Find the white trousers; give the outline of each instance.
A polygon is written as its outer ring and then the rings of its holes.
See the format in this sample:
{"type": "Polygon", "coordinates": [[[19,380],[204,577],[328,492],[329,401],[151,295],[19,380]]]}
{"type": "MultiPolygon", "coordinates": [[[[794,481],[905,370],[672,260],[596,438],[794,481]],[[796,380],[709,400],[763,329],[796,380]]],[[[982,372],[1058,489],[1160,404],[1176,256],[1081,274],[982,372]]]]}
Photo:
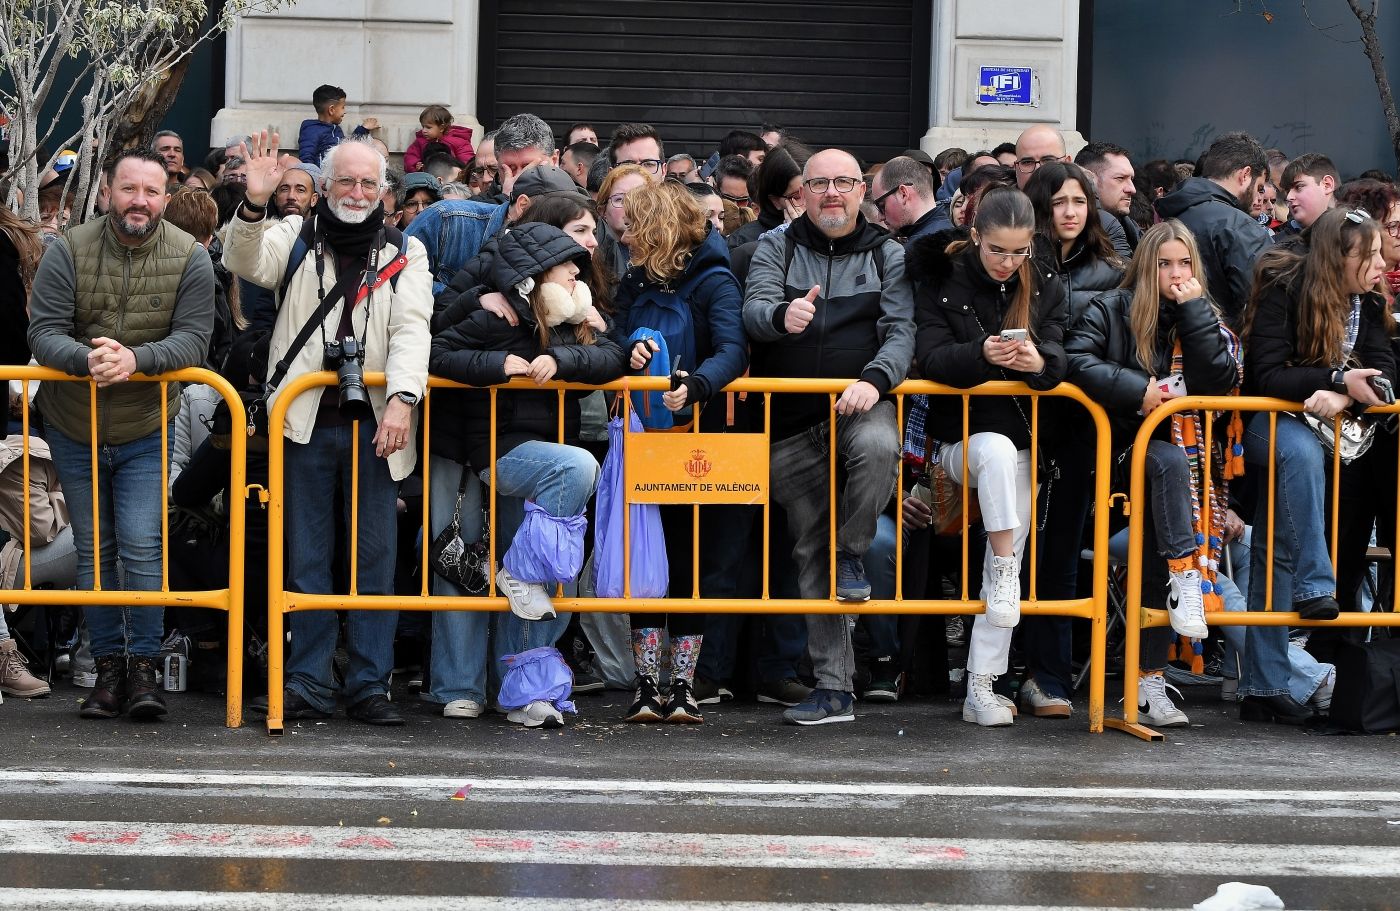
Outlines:
{"type": "MultiPolygon", "coordinates": [[[[988,532],[1014,530],[1013,553],[1019,567],[1031,525],[1030,469],[1032,454],[1031,450],[1017,450],[1014,443],[1002,434],[984,432],[970,435],[967,446],[968,484],[976,489],[984,526],[988,532]]],[[[984,613],[975,617],[970,638],[967,668],[968,673],[1000,675],[1007,671],[1013,630],[995,627],[987,622],[984,613]]],[[[963,444],[959,442],[942,447],[940,461],[952,480],[960,485],[962,478],[963,444]]],[[[984,558],[981,597],[985,602],[991,591],[993,549],[988,544],[984,558]]]]}

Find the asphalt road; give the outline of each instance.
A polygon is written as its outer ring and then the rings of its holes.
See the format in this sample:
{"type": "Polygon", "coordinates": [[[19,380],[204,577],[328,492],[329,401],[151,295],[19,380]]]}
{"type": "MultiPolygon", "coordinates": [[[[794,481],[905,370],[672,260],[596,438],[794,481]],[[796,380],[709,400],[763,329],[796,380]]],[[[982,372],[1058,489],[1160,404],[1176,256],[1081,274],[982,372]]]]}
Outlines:
{"type": "Polygon", "coordinates": [[[162,724],[81,721],[75,714],[81,692],[64,683],[46,700],[6,699],[0,720],[0,908],[446,909],[766,911],[778,908],[1190,908],[1230,880],[1268,886],[1289,908],[1400,908],[1400,739],[1316,735],[1296,729],[1242,724],[1206,688],[1188,691],[1193,726],[1153,745],[1116,733],[1088,734],[1082,702],[1069,722],[1023,718],[1011,729],[983,730],[959,721],[955,702],[860,705],[856,722],[815,728],[784,728],[771,705],[712,706],[701,727],[623,725],[624,694],[579,697],[581,715],[561,732],[526,731],[497,716],[453,722],[410,700],[408,726],[378,730],[344,720],[288,722],[284,737],[270,738],[255,721],[240,730],[225,730],[218,699],[190,694],[172,696],[172,719],[162,724]]]}

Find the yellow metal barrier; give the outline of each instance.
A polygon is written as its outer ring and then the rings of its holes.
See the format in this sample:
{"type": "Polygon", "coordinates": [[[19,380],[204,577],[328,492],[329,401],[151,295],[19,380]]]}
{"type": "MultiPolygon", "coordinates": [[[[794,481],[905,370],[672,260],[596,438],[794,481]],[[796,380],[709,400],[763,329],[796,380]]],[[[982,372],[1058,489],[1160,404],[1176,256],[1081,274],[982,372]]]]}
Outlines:
{"type": "MultiPolygon", "coordinates": [[[[357,595],[358,483],[353,481],[350,528],[350,591],[346,594],[305,594],[285,590],[284,543],[285,476],[283,427],[290,404],[300,395],[337,383],[335,372],[304,374],[285,384],[270,413],[269,478],[268,671],[268,733],[283,732],[284,615],[292,611],[347,609],[394,610],[507,610],[508,602],[495,593],[496,535],[491,535],[490,594],[478,597],[429,595],[431,573],[428,567],[430,460],[427,455],[432,423],[432,388],[472,388],[438,377],[429,377],[429,392],[421,403],[424,539],[421,588],[417,595],[357,595]]],[[[1039,439],[1039,399],[1049,397],[1072,399],[1086,409],[1097,427],[1093,592],[1091,597],[1051,601],[1036,597],[1036,534],[1029,535],[1031,575],[1022,614],[1086,618],[1092,625],[1089,731],[1103,731],[1108,570],[1107,558],[1111,432],[1105,411],[1070,383],[1040,393],[1020,383],[995,382],[964,390],[923,381],[907,381],[894,389],[901,439],[904,425],[904,397],[913,394],[959,397],[963,407],[964,442],[968,435],[970,400],[978,397],[1014,395],[1031,397],[1030,425],[1033,439],[1039,439]]],[[[775,613],[896,614],[940,615],[981,613],[985,603],[969,596],[968,497],[963,497],[961,598],[945,600],[909,600],[902,594],[903,547],[896,545],[895,598],[854,603],[836,601],[834,569],[830,571],[832,595],[824,600],[770,599],[769,502],[763,501],[763,592],[760,599],[699,598],[699,559],[693,560],[694,588],[691,598],[554,598],[554,605],[561,611],[771,614],[775,613]]],[[[662,391],[669,389],[668,379],[630,377],[598,387],[552,381],[541,386],[521,378],[488,389],[491,403],[491,515],[495,517],[495,398],[500,390],[556,390],[561,402],[567,390],[662,391]]],[[[825,394],[833,404],[851,380],[741,378],[726,387],[729,392],[763,394],[764,426],[768,429],[773,394],[825,394]]],[[[836,547],[835,420],[831,420],[830,557],[834,565],[836,547]]],[[[1037,463],[1031,460],[1031,517],[1037,517],[1037,463]]],[[[384,386],[384,373],[365,373],[366,386],[384,386]]],[[[962,489],[968,491],[967,446],[963,446],[962,489]]],[[[699,505],[695,505],[694,549],[698,556],[699,505]]],[[[356,446],[351,477],[358,478],[360,452],[356,446]]],[[[624,543],[629,533],[630,510],[624,510],[624,543]]],[[[630,589],[630,567],[624,566],[623,578],[630,589]]],[[[624,418],[631,397],[622,396],[624,418]]],[[[564,434],[562,406],[559,433],[564,434]]]]}
{"type": "MultiPolygon", "coordinates": [[[[160,383],[162,419],[161,509],[162,521],[162,586],[160,592],[130,592],[103,586],[101,572],[99,489],[95,481],[92,486],[94,586],[92,590],[37,590],[32,588],[29,481],[30,477],[30,384],[37,382],[85,382],[90,388],[91,469],[94,480],[98,474],[97,383],[49,368],[0,366],[0,381],[18,380],[22,383],[23,485],[24,490],[23,517],[24,587],[0,590],[0,600],[15,604],[109,606],[114,592],[120,592],[122,604],[133,606],[196,607],[224,610],[227,614],[228,642],[226,725],[232,729],[241,725],[242,713],[244,557],[245,518],[242,499],[246,490],[246,436],[238,430],[247,422],[241,400],[233,385],[217,374],[204,369],[192,368],[154,376],[133,375],[128,382],[160,383]],[[172,591],[169,586],[168,511],[169,483],[169,416],[166,389],[171,382],[205,384],[215,389],[228,404],[232,417],[229,522],[229,582],[227,588],[202,591],[172,591]]],[[[79,504],[68,501],[69,510],[79,508],[79,504]]]]}
{"type": "MultiPolygon", "coordinates": [[[[1107,726],[1153,742],[1163,740],[1163,734],[1138,723],[1138,689],[1141,629],[1170,626],[1167,612],[1142,607],[1143,560],[1161,558],[1143,553],[1143,525],[1147,511],[1145,465],[1148,442],[1162,422],[1183,411],[1206,411],[1202,458],[1208,466],[1213,440],[1212,412],[1270,412],[1270,439],[1275,438],[1278,412],[1303,412],[1302,403],[1262,397],[1187,396],[1165,402],[1146,417],[1137,434],[1132,451],[1129,499],[1124,508],[1129,517],[1129,557],[1126,587],[1126,615],[1123,717],[1106,719],[1107,726]]],[[[1400,626],[1400,586],[1392,612],[1343,611],[1335,620],[1303,621],[1295,611],[1273,611],[1274,565],[1274,526],[1276,490],[1276,451],[1271,445],[1266,479],[1268,528],[1254,528],[1252,547],[1266,546],[1267,572],[1263,580],[1251,578],[1250,585],[1265,584],[1266,611],[1206,611],[1208,625],[1327,627],[1400,626]]],[[[1340,504],[1340,451],[1335,445],[1332,460],[1331,538],[1330,551],[1334,579],[1337,569],[1340,504]]],[[[1371,414],[1397,414],[1400,410],[1400,404],[1369,409],[1371,414]]],[[[1201,501],[1208,505],[1213,480],[1207,471],[1201,501]]],[[[1340,419],[1334,424],[1334,435],[1340,433],[1340,419]]],[[[1400,523],[1400,502],[1393,505],[1400,523]]]]}

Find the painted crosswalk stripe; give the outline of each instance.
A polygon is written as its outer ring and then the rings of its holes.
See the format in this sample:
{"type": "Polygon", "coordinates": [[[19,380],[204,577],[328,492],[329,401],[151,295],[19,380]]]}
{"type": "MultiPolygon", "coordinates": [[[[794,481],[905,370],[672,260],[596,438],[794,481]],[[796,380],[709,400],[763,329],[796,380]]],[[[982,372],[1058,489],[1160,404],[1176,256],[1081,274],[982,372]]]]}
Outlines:
{"type": "Polygon", "coordinates": [[[149,793],[152,788],[229,787],[259,788],[280,796],[299,797],[298,792],[337,791],[412,792],[416,794],[449,796],[470,783],[473,795],[488,791],[567,794],[671,794],[679,796],[840,796],[878,798],[975,797],[1086,801],[1205,802],[1209,803],[1266,802],[1283,804],[1350,803],[1400,804],[1400,790],[1361,790],[1105,787],[1031,787],[1015,785],[937,785],[890,782],[841,783],[820,781],[587,779],[540,777],[402,776],[386,777],[346,774],[308,775],[217,771],[159,772],[131,770],[8,770],[0,773],[0,788],[17,784],[77,785],[89,790],[95,786],[136,786],[149,793]]]}
{"type": "MultiPolygon", "coordinates": [[[[48,889],[0,889],[0,907],[26,908],[30,911],[70,911],[74,908],[100,907],[117,911],[162,911],[184,908],[208,909],[212,911],[264,911],[380,911],[390,906],[396,911],[601,911],[797,911],[872,911],[870,904],[742,901],[729,902],[556,898],[540,898],[505,896],[404,896],[274,893],[246,893],[179,891],[48,889]]],[[[1085,906],[1064,907],[1013,905],[918,904],[881,904],[882,911],[1085,911],[1085,906]]],[[[1112,911],[1151,911],[1143,908],[1116,908],[1112,911]]]]}
{"type": "Polygon", "coordinates": [[[868,869],[1059,872],[1082,871],[1188,875],[1259,875],[1364,878],[1395,876],[1400,869],[1400,847],[1282,844],[1262,845],[1168,842],[1097,842],[1026,839],[951,839],[598,831],[552,831],[363,827],[216,826],[161,823],[45,820],[0,820],[0,854],[91,855],[114,857],[271,858],[282,860],[366,860],[619,866],[661,866],[802,869],[868,869]]]}

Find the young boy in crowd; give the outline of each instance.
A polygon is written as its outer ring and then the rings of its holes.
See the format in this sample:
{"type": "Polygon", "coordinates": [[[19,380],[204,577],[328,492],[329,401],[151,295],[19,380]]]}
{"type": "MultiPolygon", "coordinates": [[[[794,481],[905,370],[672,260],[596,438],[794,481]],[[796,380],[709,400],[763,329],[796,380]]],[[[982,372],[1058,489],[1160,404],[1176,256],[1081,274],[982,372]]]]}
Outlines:
{"type": "MultiPolygon", "coordinates": [[[[301,125],[298,140],[298,159],[303,162],[319,166],[324,154],[345,138],[340,125],[345,115],[347,94],[343,89],[332,85],[321,85],[313,93],[312,102],[317,114],[317,118],[304,120],[301,125]]],[[[354,135],[366,135],[380,126],[377,118],[365,118],[361,125],[355,128],[354,135]]]]}
{"type": "Polygon", "coordinates": [[[404,159],[405,171],[409,173],[423,169],[425,160],[429,157],[424,150],[429,143],[438,142],[445,144],[453,157],[463,162],[470,161],[474,156],[472,141],[472,132],[470,128],[454,124],[451,112],[443,105],[428,105],[420,114],[420,129],[416,134],[415,140],[405,152],[404,159]]]}

